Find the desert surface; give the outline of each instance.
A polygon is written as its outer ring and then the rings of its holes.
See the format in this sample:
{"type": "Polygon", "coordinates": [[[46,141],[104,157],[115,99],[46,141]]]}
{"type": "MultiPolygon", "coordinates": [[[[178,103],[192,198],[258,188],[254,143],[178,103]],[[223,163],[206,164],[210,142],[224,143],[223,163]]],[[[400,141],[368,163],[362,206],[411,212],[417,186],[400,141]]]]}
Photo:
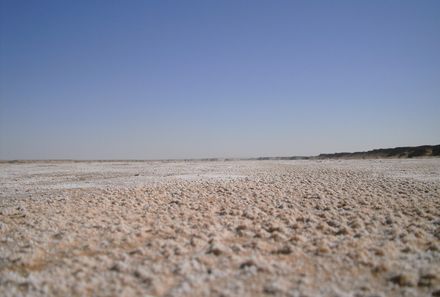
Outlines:
{"type": "Polygon", "coordinates": [[[0,296],[317,296],[383,297],[388,296],[440,296],[440,159],[436,158],[416,159],[356,160],[137,162],[38,162],[0,164],[0,296]]]}

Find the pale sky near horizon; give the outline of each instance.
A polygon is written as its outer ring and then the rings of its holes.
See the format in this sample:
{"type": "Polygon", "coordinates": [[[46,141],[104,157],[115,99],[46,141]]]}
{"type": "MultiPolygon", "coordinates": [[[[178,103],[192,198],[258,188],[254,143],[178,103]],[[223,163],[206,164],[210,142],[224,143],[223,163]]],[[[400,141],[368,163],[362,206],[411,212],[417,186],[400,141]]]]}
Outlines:
{"type": "Polygon", "coordinates": [[[367,150],[377,148],[440,143],[440,1],[165,1],[42,1],[0,0],[0,159],[149,159],[312,155],[328,152],[367,150]]]}

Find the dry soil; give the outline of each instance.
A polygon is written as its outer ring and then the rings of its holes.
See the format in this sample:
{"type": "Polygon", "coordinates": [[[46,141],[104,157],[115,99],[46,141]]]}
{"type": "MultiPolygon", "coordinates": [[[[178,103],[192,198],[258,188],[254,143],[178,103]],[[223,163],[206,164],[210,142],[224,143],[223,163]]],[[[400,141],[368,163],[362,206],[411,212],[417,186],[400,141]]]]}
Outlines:
{"type": "Polygon", "coordinates": [[[411,160],[258,161],[204,162],[45,162],[14,164],[0,164],[0,296],[353,296],[440,296],[440,159],[415,159],[411,160]]]}

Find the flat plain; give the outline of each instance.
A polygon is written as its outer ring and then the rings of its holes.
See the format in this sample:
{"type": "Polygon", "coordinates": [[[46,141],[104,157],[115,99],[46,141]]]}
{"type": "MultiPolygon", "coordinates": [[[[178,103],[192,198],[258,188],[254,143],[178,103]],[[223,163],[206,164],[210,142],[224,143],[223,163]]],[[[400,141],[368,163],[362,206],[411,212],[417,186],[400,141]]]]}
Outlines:
{"type": "Polygon", "coordinates": [[[422,158],[418,159],[257,161],[125,162],[32,162],[0,164],[0,296],[311,296],[378,296],[440,296],[440,158],[422,158]]]}

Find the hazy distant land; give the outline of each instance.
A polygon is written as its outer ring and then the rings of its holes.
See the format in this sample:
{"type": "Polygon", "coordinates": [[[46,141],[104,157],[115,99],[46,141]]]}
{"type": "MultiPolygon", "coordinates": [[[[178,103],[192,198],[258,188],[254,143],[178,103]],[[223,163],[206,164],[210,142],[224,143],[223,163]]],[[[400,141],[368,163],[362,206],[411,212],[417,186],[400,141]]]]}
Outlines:
{"type": "Polygon", "coordinates": [[[426,157],[440,157],[440,145],[422,145],[424,146],[405,147],[401,147],[382,149],[376,149],[368,151],[362,152],[357,152],[349,153],[345,152],[341,153],[325,154],[321,154],[317,157],[320,159],[327,159],[342,158],[357,159],[380,158],[403,158],[426,157]]]}
{"type": "Polygon", "coordinates": [[[380,149],[376,149],[368,151],[358,152],[323,153],[317,156],[303,156],[281,157],[266,157],[254,158],[251,160],[290,160],[313,159],[366,159],[389,158],[404,158],[427,157],[440,157],[440,145],[424,145],[420,146],[414,146],[400,147],[380,149]]]}
{"type": "Polygon", "coordinates": [[[325,159],[367,159],[390,158],[404,158],[427,157],[440,157],[440,145],[423,145],[421,146],[416,146],[400,147],[369,150],[371,151],[355,152],[325,153],[315,156],[285,156],[267,157],[245,158],[210,158],[188,159],[173,159],[151,160],[127,160],[123,159],[119,160],[71,160],[67,159],[53,160],[0,160],[0,163],[17,163],[40,162],[54,162],[58,161],[69,162],[119,162],[128,161],[132,162],[153,161],[162,161],[166,162],[183,161],[225,161],[248,160],[302,160],[325,159]]]}

